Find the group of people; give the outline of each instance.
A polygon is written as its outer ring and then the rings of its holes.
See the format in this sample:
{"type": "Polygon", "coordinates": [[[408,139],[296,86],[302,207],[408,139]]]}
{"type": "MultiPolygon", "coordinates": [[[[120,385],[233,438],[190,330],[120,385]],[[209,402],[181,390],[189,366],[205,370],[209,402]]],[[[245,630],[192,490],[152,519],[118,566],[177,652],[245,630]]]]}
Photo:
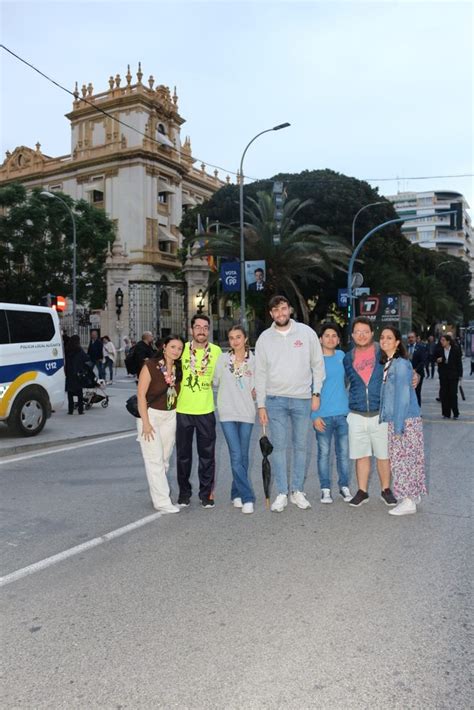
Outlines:
{"type": "Polygon", "coordinates": [[[300,509],[312,508],[304,491],[309,426],[314,426],[318,448],[318,468],[322,504],[332,503],[330,457],[333,438],[336,455],[339,493],[350,506],[357,508],[368,501],[368,486],[372,457],[376,459],[381,488],[381,498],[394,516],[415,513],[422,495],[426,494],[422,423],[416,391],[420,379],[408,357],[400,333],[395,327],[387,326],[382,331],[379,345],[374,343],[372,322],[363,316],[355,319],[352,330],[353,348],[345,355],[339,348],[341,333],[336,323],[324,323],[319,338],[311,328],[292,319],[290,302],[283,296],[273,296],[268,303],[272,324],[258,337],[254,354],[249,350],[247,334],[241,325],[232,326],[228,334],[230,351],[223,353],[220,347],[209,341],[210,319],[205,315],[196,315],[191,319],[190,340],[185,344],[180,336],[167,336],[158,355],[145,360],[139,376],[137,394],[140,417],[137,421],[137,439],[140,443],[153,504],[157,510],[173,514],[190,505],[192,497],[191,475],[194,434],[196,438],[198,458],[199,499],[203,508],[214,508],[216,423],[213,386],[217,387],[217,411],[229,452],[232,473],[231,502],[246,515],[254,512],[255,496],[249,472],[249,447],[256,416],[261,426],[268,429],[273,446],[271,461],[276,495],[270,510],[282,513],[290,502],[300,509]],[[176,506],[171,500],[167,472],[175,443],[179,492],[176,506]],[[358,491],[351,495],[349,458],[355,460],[358,491]],[[292,482],[288,481],[287,454],[291,434],[292,482]]]}
{"type": "Polygon", "coordinates": [[[93,366],[97,368],[98,377],[102,380],[106,380],[106,371],[109,370],[109,377],[105,384],[111,385],[113,382],[113,372],[117,354],[116,349],[109,336],[104,336],[100,338],[97,330],[92,330],[89,344],[87,352],[88,357],[93,366]]]}

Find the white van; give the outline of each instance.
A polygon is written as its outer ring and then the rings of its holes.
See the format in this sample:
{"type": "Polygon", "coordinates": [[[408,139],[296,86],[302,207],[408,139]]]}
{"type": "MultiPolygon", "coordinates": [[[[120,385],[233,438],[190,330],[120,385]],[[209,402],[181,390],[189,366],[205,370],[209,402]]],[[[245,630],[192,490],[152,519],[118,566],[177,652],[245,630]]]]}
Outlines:
{"type": "Polygon", "coordinates": [[[14,430],[25,436],[34,436],[42,430],[52,411],[60,408],[64,400],[65,388],[64,355],[58,314],[51,308],[7,303],[0,303],[0,421],[4,421],[14,430]]]}

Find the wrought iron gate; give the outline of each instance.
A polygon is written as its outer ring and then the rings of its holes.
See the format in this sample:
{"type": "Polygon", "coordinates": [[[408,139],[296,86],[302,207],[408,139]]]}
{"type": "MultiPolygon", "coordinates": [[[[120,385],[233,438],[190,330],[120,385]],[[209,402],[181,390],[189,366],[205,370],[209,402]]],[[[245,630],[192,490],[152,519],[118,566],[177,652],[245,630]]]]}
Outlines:
{"type": "Polygon", "coordinates": [[[151,331],[155,337],[164,338],[168,335],[174,334],[186,337],[187,333],[187,288],[186,282],[170,281],[161,281],[157,282],[129,282],[129,332],[132,339],[139,340],[145,331],[151,331]]]}

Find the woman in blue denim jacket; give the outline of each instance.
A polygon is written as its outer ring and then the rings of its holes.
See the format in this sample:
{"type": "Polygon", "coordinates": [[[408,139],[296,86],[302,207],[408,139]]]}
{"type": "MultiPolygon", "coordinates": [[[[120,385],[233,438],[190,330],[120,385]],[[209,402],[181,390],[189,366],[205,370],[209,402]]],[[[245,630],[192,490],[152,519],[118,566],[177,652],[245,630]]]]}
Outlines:
{"type": "Polygon", "coordinates": [[[380,422],[388,422],[388,445],[390,462],[393,478],[394,493],[399,501],[396,507],[390,510],[389,514],[397,516],[416,513],[416,505],[421,495],[426,493],[424,462],[424,448],[421,412],[412,384],[413,370],[401,340],[401,332],[393,326],[386,326],[382,331],[380,338],[380,345],[382,352],[381,362],[384,366],[383,380],[381,388],[380,422]]]}

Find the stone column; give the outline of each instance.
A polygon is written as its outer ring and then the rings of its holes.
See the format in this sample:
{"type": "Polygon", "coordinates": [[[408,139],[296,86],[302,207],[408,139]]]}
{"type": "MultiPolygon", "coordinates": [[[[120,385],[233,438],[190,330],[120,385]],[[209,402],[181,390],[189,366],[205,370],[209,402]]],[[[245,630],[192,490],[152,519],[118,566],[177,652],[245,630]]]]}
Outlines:
{"type": "MultiPolygon", "coordinates": [[[[211,317],[209,309],[209,296],[208,292],[209,282],[209,267],[206,258],[197,257],[188,250],[188,255],[185,263],[182,269],[187,286],[187,322],[189,326],[192,316],[197,313],[197,295],[200,289],[205,294],[203,299],[204,303],[202,313],[211,317]]],[[[212,322],[210,332],[212,335],[212,322]]]]}
{"type": "MultiPolygon", "coordinates": [[[[129,273],[131,268],[128,257],[123,246],[120,241],[115,241],[107,256],[106,263],[107,298],[107,309],[103,312],[101,320],[101,335],[109,335],[117,350],[121,350],[123,346],[123,337],[129,335],[129,273]],[[115,300],[115,294],[119,287],[123,293],[123,306],[119,319],[116,313],[115,300]]],[[[118,354],[118,365],[123,364],[123,351],[118,354]]]]}

